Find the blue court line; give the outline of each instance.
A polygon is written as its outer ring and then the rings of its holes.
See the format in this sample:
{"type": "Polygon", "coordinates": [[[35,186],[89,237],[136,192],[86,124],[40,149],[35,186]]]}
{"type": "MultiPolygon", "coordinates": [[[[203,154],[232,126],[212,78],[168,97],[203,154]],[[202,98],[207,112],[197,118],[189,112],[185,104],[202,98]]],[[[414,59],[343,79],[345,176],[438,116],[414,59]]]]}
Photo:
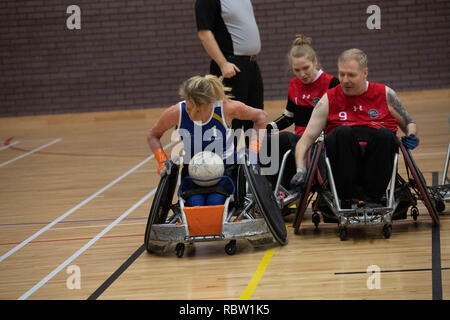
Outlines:
{"type": "MultiPolygon", "coordinates": [[[[100,222],[109,221],[113,221],[116,219],[94,219],[92,220],[82,220],[66,221],[62,221],[58,222],[58,224],[67,223],[74,223],[93,222],[100,222]]],[[[37,225],[48,224],[51,222],[32,222],[28,223],[24,223],[6,224],[0,224],[0,226],[14,226],[33,225],[37,225]]],[[[137,218],[126,218],[122,220],[140,220],[147,219],[147,217],[139,217],[137,218]]]]}

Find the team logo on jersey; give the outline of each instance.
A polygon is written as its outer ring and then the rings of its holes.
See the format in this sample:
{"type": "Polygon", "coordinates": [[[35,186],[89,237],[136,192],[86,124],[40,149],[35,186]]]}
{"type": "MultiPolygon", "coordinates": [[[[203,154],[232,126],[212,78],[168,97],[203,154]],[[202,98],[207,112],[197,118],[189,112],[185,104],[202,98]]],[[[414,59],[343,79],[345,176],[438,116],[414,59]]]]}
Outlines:
{"type": "Polygon", "coordinates": [[[312,105],[315,107],[320,100],[320,98],[316,97],[312,100],[312,105]]]}
{"type": "Polygon", "coordinates": [[[382,114],[380,113],[375,109],[370,109],[368,112],[369,117],[373,119],[376,118],[382,114]]]}

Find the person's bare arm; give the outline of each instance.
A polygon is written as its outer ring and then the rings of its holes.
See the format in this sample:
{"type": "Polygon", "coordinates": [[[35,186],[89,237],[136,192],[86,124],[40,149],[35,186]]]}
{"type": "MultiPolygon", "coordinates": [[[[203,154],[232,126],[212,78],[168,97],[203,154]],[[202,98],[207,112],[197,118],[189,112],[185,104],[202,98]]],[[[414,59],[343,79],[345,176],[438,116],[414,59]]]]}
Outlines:
{"type": "Polygon", "coordinates": [[[386,96],[388,104],[388,107],[391,113],[391,115],[397,119],[400,129],[407,135],[413,134],[417,136],[417,128],[416,124],[412,118],[403,106],[398,96],[394,90],[386,86],[386,96]]]}
{"type": "Polygon", "coordinates": [[[161,144],[160,139],[165,132],[171,128],[172,128],[178,124],[179,116],[179,105],[177,104],[168,108],[164,111],[159,119],[152,128],[148,130],[147,135],[147,141],[150,148],[153,152],[159,149],[163,149],[161,144]]]}
{"type": "Polygon", "coordinates": [[[224,78],[230,78],[236,75],[236,72],[240,72],[239,68],[234,64],[227,61],[221,50],[218,45],[213,33],[209,30],[198,30],[198,36],[205,50],[208,54],[217,64],[220,68],[224,78]]]}
{"type": "Polygon", "coordinates": [[[268,115],[264,110],[251,107],[239,101],[235,100],[228,100],[223,102],[224,115],[226,120],[229,125],[233,119],[247,120],[251,120],[254,124],[253,129],[256,129],[256,134],[258,139],[263,138],[259,136],[261,129],[265,129],[268,119],[268,115]]]}
{"type": "Polygon", "coordinates": [[[296,166],[298,168],[302,168],[306,169],[306,158],[307,152],[310,147],[316,140],[320,135],[327,123],[328,114],[329,110],[329,106],[327,94],[325,94],[320,100],[313,110],[312,114],[304,133],[301,138],[297,143],[295,152],[296,166]]]}

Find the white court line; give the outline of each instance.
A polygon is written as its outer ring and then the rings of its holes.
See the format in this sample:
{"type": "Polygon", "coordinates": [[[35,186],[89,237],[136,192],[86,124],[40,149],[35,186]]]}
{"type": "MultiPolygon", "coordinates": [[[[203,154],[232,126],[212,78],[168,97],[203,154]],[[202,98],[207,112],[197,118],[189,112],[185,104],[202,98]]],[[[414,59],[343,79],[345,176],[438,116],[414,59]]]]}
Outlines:
{"type": "Polygon", "coordinates": [[[10,147],[19,143],[19,141],[15,141],[11,143],[2,147],[0,147],[0,151],[3,150],[4,150],[10,147]]]}
{"type": "MultiPolygon", "coordinates": [[[[67,227],[51,228],[51,230],[63,230],[72,229],[87,228],[91,228],[104,227],[109,225],[104,224],[102,225],[95,225],[83,226],[71,227],[67,227]]],[[[128,223],[120,224],[117,226],[121,226],[138,225],[145,224],[148,222],[139,222],[135,223],[128,223]]]]}
{"type": "Polygon", "coordinates": [[[34,286],[21,296],[18,300],[24,300],[28,298],[32,294],[41,287],[74,260],[79,256],[110,230],[138,207],[155,193],[157,188],[155,188],[125,212],[118,218],[102,231],[98,234],[70,257],[50,273],[34,286]]]}
{"type": "Polygon", "coordinates": [[[2,167],[10,163],[25,157],[31,154],[41,150],[62,140],[61,138],[58,138],[40,147],[34,149],[17,157],[5,162],[1,163],[0,166],[1,167],[2,167]]]}
{"type": "MultiPolygon", "coordinates": [[[[0,262],[2,261],[17,251],[49,229],[62,220],[89,202],[124,178],[133,172],[154,157],[153,153],[152,155],[147,158],[137,165],[122,175],[118,178],[101,189],[65,213],[58,218],[53,221],[28,238],[12,249],[0,257],[0,262]]],[[[169,147],[179,141],[173,141],[163,148],[165,149],[169,147]]]]}

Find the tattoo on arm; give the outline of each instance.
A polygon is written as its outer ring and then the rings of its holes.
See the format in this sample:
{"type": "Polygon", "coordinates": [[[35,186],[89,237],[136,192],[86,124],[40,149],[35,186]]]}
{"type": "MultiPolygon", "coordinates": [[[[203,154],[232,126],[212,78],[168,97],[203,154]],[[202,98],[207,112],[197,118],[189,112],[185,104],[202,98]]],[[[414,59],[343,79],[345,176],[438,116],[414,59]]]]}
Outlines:
{"type": "Polygon", "coordinates": [[[392,90],[388,90],[387,95],[387,101],[390,106],[401,116],[404,121],[406,126],[410,123],[414,122],[412,118],[403,106],[401,102],[396,93],[392,90]]]}

